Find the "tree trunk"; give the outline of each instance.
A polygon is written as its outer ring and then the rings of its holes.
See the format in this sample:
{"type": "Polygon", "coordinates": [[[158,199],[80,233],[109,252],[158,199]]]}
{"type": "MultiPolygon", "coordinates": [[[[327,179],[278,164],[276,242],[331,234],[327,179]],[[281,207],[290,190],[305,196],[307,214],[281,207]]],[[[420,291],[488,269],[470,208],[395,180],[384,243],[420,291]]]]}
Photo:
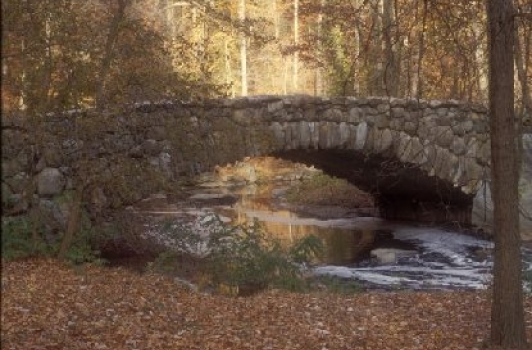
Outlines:
{"type": "MultiPolygon", "coordinates": [[[[240,44],[241,66],[241,92],[242,96],[248,96],[247,75],[247,41],[245,33],[242,29],[241,31],[240,36],[240,44]]],[[[238,12],[239,10],[239,20],[241,21],[241,25],[245,25],[244,24],[246,17],[246,12],[245,8],[246,4],[246,0],[240,0],[239,7],[238,12]]]]}
{"type": "Polygon", "coordinates": [[[100,74],[98,78],[98,84],[96,88],[96,109],[103,109],[105,102],[105,85],[111,66],[112,61],[114,57],[114,49],[120,30],[120,25],[125,16],[125,13],[127,4],[127,0],[118,0],[118,7],[112,19],[106,41],[102,60],[100,68],[100,74]]]}
{"type": "Polygon", "coordinates": [[[386,60],[385,65],[383,88],[386,95],[397,97],[398,95],[398,75],[399,75],[395,46],[392,39],[392,35],[395,25],[395,13],[394,2],[391,0],[383,0],[383,33],[384,37],[383,44],[383,52],[384,50],[386,60]]]}
{"type": "Polygon", "coordinates": [[[527,72],[526,70],[530,63],[530,56],[529,47],[530,41],[527,34],[526,28],[523,29],[523,42],[521,45],[518,28],[516,24],[515,29],[515,62],[516,66],[521,90],[522,100],[522,104],[521,117],[526,114],[532,113],[532,98],[530,92],[530,88],[527,77],[527,72]]]}
{"type": "Polygon", "coordinates": [[[298,47],[299,41],[299,0],[294,0],[294,45],[296,46],[293,57],[293,74],[292,78],[293,82],[293,88],[296,93],[299,87],[299,51],[298,47]]]}
{"type": "Polygon", "coordinates": [[[322,69],[323,59],[323,49],[322,30],[324,14],[323,15],[323,10],[325,6],[325,0],[320,0],[320,9],[318,14],[316,36],[317,34],[316,56],[318,60],[318,64],[315,70],[315,77],[314,96],[322,96],[324,93],[323,68],[322,69]]]}
{"type": "Polygon", "coordinates": [[[424,89],[423,78],[423,62],[425,51],[425,39],[426,25],[428,8],[428,0],[423,0],[422,25],[422,30],[420,34],[419,50],[418,57],[416,77],[415,87],[416,85],[415,94],[415,98],[419,99],[423,98],[424,89]]]}
{"type": "Polygon", "coordinates": [[[82,205],[83,197],[83,188],[75,191],[73,200],[67,224],[67,228],[62,240],[58,255],[58,258],[62,260],[66,257],[66,254],[72,243],[74,239],[76,232],[79,230],[81,222],[82,205]]]}
{"type": "Polygon", "coordinates": [[[372,17],[371,36],[371,42],[369,68],[370,73],[367,90],[369,95],[382,96],[384,91],[383,70],[383,60],[382,43],[383,39],[382,32],[382,13],[383,9],[381,0],[376,0],[371,3],[372,10],[371,19],[372,17]]]}
{"type": "MultiPolygon", "coordinates": [[[[360,85],[361,77],[360,69],[361,51],[361,31],[359,27],[359,23],[353,23],[355,35],[354,34],[353,40],[355,41],[354,46],[353,59],[352,66],[353,88],[353,96],[361,96],[361,83],[360,85]]],[[[351,3],[356,11],[360,11],[360,0],[355,0],[351,3]]]]}
{"type": "Polygon", "coordinates": [[[495,240],[493,293],[491,323],[491,346],[500,346],[504,349],[527,349],[524,319],[523,298],[521,271],[522,266],[520,247],[518,205],[518,185],[516,149],[516,136],[514,110],[514,74],[513,55],[514,51],[513,5],[511,0],[489,0],[487,5],[489,42],[489,96],[491,139],[491,150],[495,240]]]}

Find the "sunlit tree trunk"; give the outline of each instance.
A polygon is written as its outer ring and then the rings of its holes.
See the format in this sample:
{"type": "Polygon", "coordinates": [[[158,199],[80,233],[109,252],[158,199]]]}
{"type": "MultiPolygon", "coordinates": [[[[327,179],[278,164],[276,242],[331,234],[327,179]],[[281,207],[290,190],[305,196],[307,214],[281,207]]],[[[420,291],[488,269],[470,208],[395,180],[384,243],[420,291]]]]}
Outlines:
{"type": "Polygon", "coordinates": [[[224,45],[225,75],[225,81],[226,85],[231,87],[231,97],[235,97],[235,90],[232,77],[231,56],[228,45],[228,38],[224,36],[224,45]]]}
{"type": "Polygon", "coordinates": [[[428,0],[423,0],[422,21],[421,32],[419,36],[419,45],[418,58],[416,67],[415,78],[415,83],[414,96],[419,99],[423,98],[423,84],[424,86],[423,77],[423,61],[425,53],[425,42],[427,14],[428,0]]]}
{"type": "Polygon", "coordinates": [[[386,61],[383,75],[384,79],[383,85],[383,89],[386,95],[394,96],[398,96],[399,86],[399,68],[396,53],[395,44],[392,35],[394,31],[395,23],[395,11],[394,0],[383,0],[382,8],[383,16],[383,33],[384,37],[383,44],[383,49],[386,61]]]}
{"type": "Polygon", "coordinates": [[[370,73],[368,84],[368,91],[370,95],[383,95],[383,76],[382,78],[383,68],[382,43],[382,0],[375,0],[372,4],[372,24],[370,48],[369,49],[371,53],[370,56],[369,64],[371,75],[370,73]]]}
{"type": "Polygon", "coordinates": [[[485,69],[486,65],[485,58],[485,49],[480,40],[482,36],[482,28],[480,24],[481,23],[473,22],[472,25],[473,32],[475,36],[476,45],[475,50],[475,58],[476,64],[475,68],[477,72],[477,84],[480,96],[483,100],[487,96],[488,84],[488,80],[487,73],[485,69]]]}
{"type": "Polygon", "coordinates": [[[529,84],[529,80],[527,77],[527,67],[530,67],[532,54],[531,47],[532,36],[529,30],[523,25],[522,35],[519,35],[520,31],[517,25],[515,27],[515,60],[521,92],[521,96],[522,100],[521,109],[519,114],[523,115],[528,114],[532,114],[532,98],[529,84]]]}
{"type": "MultiPolygon", "coordinates": [[[[242,29],[240,32],[240,41],[241,75],[241,95],[244,96],[248,95],[247,74],[247,41],[245,33],[242,29]]],[[[239,5],[239,10],[238,8],[240,22],[243,25],[246,19],[246,0],[240,0],[239,5]]]]}
{"type": "Polygon", "coordinates": [[[518,203],[518,182],[515,121],[514,110],[514,40],[513,17],[514,13],[512,0],[489,0],[487,4],[489,43],[489,101],[491,136],[492,185],[494,209],[494,227],[495,239],[493,292],[491,322],[491,341],[493,346],[500,346],[504,349],[528,349],[525,330],[521,271],[522,267],[520,245],[518,203]]]}
{"type": "Polygon", "coordinates": [[[299,41],[299,0],[294,0],[294,44],[296,48],[293,55],[293,69],[292,84],[294,89],[297,93],[299,86],[299,51],[298,47],[299,41]]]}
{"type": "Polygon", "coordinates": [[[320,0],[320,9],[318,14],[316,35],[317,37],[317,47],[316,54],[318,62],[318,65],[315,70],[315,84],[314,95],[319,96],[323,95],[324,89],[323,78],[323,74],[321,65],[324,63],[322,62],[323,56],[323,41],[321,37],[322,36],[323,14],[323,9],[325,5],[325,0],[320,0]]]}
{"type": "Polygon", "coordinates": [[[273,8],[272,10],[273,16],[274,34],[275,40],[278,40],[280,36],[280,21],[277,8],[277,0],[271,0],[271,3],[273,8]]]}
{"type": "MultiPolygon", "coordinates": [[[[360,93],[360,78],[361,80],[360,71],[360,58],[361,36],[360,31],[358,23],[354,23],[354,27],[355,35],[353,39],[354,41],[354,57],[350,58],[353,60],[352,66],[353,84],[353,95],[357,97],[360,93]]],[[[354,0],[352,4],[356,11],[360,8],[360,0],[354,0]]]]}

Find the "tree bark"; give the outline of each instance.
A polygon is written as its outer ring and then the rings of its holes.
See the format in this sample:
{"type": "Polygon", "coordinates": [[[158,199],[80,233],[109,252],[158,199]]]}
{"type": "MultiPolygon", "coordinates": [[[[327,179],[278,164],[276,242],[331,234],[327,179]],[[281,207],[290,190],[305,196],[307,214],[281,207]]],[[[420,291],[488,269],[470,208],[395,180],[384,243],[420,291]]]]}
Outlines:
{"type": "Polygon", "coordinates": [[[425,51],[425,39],[426,27],[428,8],[428,0],[423,0],[422,25],[422,29],[420,34],[419,49],[417,65],[417,70],[415,74],[416,76],[414,97],[418,99],[422,99],[424,92],[423,69],[423,62],[425,51]]]}
{"type": "Polygon", "coordinates": [[[100,68],[100,73],[97,87],[96,88],[96,109],[103,109],[105,102],[105,85],[111,66],[112,61],[114,57],[114,48],[120,32],[120,24],[124,18],[128,0],[118,0],[118,7],[113,17],[109,28],[109,32],[107,36],[102,60],[100,68]]]}
{"type": "Polygon", "coordinates": [[[521,270],[522,266],[520,247],[518,205],[518,185],[516,147],[516,136],[514,110],[514,54],[513,7],[512,0],[489,0],[487,4],[489,43],[489,96],[491,140],[492,183],[494,210],[495,249],[493,271],[494,275],[491,323],[491,345],[509,349],[526,349],[527,345],[524,320],[523,297],[521,270]]]}
{"type": "Polygon", "coordinates": [[[299,43],[299,0],[294,0],[294,45],[296,46],[293,57],[293,74],[292,78],[294,91],[297,92],[299,87],[299,48],[297,47],[299,43]]]}
{"type": "Polygon", "coordinates": [[[58,259],[65,259],[66,254],[72,243],[76,234],[80,227],[81,221],[82,208],[83,198],[83,188],[82,188],[75,191],[73,200],[69,216],[65,233],[61,242],[61,245],[58,254],[58,259]]]}
{"type": "Polygon", "coordinates": [[[384,34],[383,47],[384,55],[386,59],[384,77],[384,92],[389,96],[397,97],[399,89],[399,70],[395,45],[398,43],[393,43],[392,33],[393,33],[395,25],[395,11],[394,2],[391,0],[383,0],[383,36],[384,34]]]}
{"type": "MultiPolygon", "coordinates": [[[[240,45],[241,67],[241,92],[242,96],[248,96],[247,75],[247,41],[245,32],[241,29],[240,38],[240,45]]],[[[239,20],[241,21],[241,25],[245,25],[244,24],[246,17],[246,10],[245,8],[246,4],[246,0],[240,0],[239,5],[239,20]]]]}

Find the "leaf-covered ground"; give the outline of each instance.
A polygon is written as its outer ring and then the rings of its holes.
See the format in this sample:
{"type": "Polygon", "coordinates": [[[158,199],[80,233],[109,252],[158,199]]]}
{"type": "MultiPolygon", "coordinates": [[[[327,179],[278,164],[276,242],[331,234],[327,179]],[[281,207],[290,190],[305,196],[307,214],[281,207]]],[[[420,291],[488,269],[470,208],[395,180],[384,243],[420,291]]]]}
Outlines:
{"type": "MultiPolygon", "coordinates": [[[[202,294],[189,291],[170,278],[157,275],[141,275],[119,268],[92,267],[73,269],[52,260],[29,260],[2,264],[1,349],[281,349],[373,349],[377,350],[424,349],[480,349],[489,331],[489,305],[486,292],[368,293],[345,296],[325,293],[297,294],[271,290],[248,298],[236,298],[202,294]]],[[[526,300],[527,332],[532,339],[532,297],[526,300]]]]}

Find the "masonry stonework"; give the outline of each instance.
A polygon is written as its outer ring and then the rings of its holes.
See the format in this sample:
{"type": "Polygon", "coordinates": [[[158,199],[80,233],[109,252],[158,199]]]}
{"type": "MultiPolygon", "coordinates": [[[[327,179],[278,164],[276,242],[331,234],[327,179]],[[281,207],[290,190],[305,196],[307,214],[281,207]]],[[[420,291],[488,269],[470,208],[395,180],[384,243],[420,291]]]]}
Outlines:
{"type": "MultiPolygon", "coordinates": [[[[25,130],[26,121],[23,117],[4,118],[2,127],[3,151],[2,158],[3,192],[15,198],[20,197],[20,184],[25,179],[35,177],[37,195],[45,197],[55,196],[68,187],[71,158],[81,146],[89,156],[97,158],[118,151],[128,157],[145,159],[172,179],[195,174],[247,157],[271,155],[289,158],[296,154],[312,163],[314,154],[319,154],[324,168],[336,158],[338,164],[348,158],[343,166],[348,168],[333,174],[351,179],[349,173],[355,171],[358,164],[372,158],[374,163],[393,161],[395,165],[394,171],[402,167],[437,181],[435,187],[445,183],[449,191],[459,192],[462,198],[472,198],[489,177],[490,145],[486,107],[452,101],[381,98],[286,96],[257,96],[251,97],[184,102],[147,103],[128,107],[118,112],[108,113],[110,122],[107,130],[92,145],[80,145],[74,131],[76,118],[91,118],[96,112],[90,110],[43,116],[41,122],[47,141],[38,151],[32,150],[35,146],[25,130]]],[[[460,210],[471,211],[471,200],[460,210]]],[[[466,214],[460,221],[470,221],[466,214]]]]}

